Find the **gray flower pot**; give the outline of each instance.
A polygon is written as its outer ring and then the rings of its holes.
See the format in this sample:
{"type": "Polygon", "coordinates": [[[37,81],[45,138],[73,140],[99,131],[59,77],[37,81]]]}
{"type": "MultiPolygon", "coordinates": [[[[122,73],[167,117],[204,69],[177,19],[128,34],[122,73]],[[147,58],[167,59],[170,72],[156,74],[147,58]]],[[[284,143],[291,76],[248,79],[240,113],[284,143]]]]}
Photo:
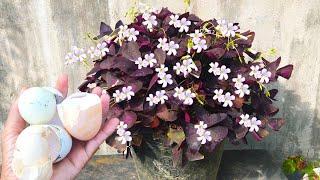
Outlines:
{"type": "Polygon", "coordinates": [[[196,161],[188,161],[182,166],[174,167],[172,159],[172,148],[164,147],[163,144],[158,141],[146,142],[144,141],[140,147],[134,147],[133,157],[135,166],[136,166],[138,177],[141,180],[159,180],[168,179],[191,180],[215,180],[218,172],[219,168],[220,161],[223,153],[223,142],[217,146],[214,152],[210,153],[202,153],[205,157],[204,159],[196,161]]]}

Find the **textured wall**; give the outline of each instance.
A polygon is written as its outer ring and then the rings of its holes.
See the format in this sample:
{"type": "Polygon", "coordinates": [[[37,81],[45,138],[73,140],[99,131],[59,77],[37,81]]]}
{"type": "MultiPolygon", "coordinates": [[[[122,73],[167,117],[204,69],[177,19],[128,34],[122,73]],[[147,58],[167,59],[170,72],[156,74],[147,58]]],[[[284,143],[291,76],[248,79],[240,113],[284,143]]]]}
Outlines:
{"type": "MultiPolygon", "coordinates": [[[[191,0],[191,7],[188,9],[203,18],[225,18],[231,21],[239,22],[243,30],[250,29],[256,32],[256,38],[254,45],[258,51],[272,48],[276,48],[283,58],[282,64],[293,63],[295,68],[291,81],[281,81],[277,85],[280,89],[280,97],[278,103],[281,109],[279,116],[284,116],[287,120],[287,124],[280,132],[272,134],[263,142],[250,142],[250,146],[228,147],[232,148],[251,148],[266,149],[282,156],[294,153],[302,153],[312,158],[319,157],[320,145],[317,139],[320,134],[320,80],[319,76],[320,64],[319,58],[320,54],[320,0],[315,0],[198,0],[191,0]]],[[[22,86],[53,85],[58,74],[64,72],[70,74],[70,91],[74,91],[83,78],[87,69],[81,66],[70,68],[64,67],[64,56],[69,49],[71,45],[88,46],[90,42],[84,39],[86,32],[98,33],[100,20],[114,25],[118,19],[124,19],[124,14],[133,3],[129,0],[66,1],[62,0],[0,0],[0,120],[4,121],[11,101],[22,86]]],[[[142,1],[157,7],[166,6],[175,11],[182,12],[186,9],[182,0],[156,0],[150,1],[142,1]]]]}

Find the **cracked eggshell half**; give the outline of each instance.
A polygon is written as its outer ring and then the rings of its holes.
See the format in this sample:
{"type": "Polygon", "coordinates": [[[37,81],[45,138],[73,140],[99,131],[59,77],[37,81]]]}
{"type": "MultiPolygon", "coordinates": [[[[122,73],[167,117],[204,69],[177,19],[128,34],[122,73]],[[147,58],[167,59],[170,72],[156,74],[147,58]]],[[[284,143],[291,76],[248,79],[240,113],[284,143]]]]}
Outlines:
{"type": "Polygon", "coordinates": [[[12,169],[15,175],[20,179],[36,179],[34,180],[50,179],[52,172],[52,156],[56,156],[53,152],[60,148],[55,145],[52,147],[53,144],[57,144],[58,140],[54,135],[55,135],[53,131],[48,131],[48,128],[42,125],[31,125],[22,131],[18,137],[15,146],[12,163],[12,169]]]}
{"type": "MultiPolygon", "coordinates": [[[[58,162],[65,158],[70,151],[72,147],[72,139],[71,137],[65,129],[59,126],[55,125],[48,125],[47,127],[55,133],[55,135],[59,140],[58,145],[54,144],[57,141],[52,140],[51,146],[60,147],[58,151],[54,152],[52,152],[52,157],[55,158],[54,161],[54,163],[58,162]]],[[[51,148],[54,149],[54,148],[55,147],[51,148]]]]}
{"type": "Polygon", "coordinates": [[[80,140],[85,141],[92,139],[98,132],[101,126],[102,122],[102,111],[101,102],[99,96],[95,94],[87,93],[75,93],[66,98],[62,103],[57,106],[59,116],[66,130],[75,138],[80,140]]]}
{"type": "Polygon", "coordinates": [[[30,124],[45,124],[49,122],[54,116],[56,112],[56,107],[57,101],[55,96],[52,92],[40,87],[33,87],[24,91],[19,98],[18,103],[18,105],[19,111],[24,120],[28,122],[30,124]]]}

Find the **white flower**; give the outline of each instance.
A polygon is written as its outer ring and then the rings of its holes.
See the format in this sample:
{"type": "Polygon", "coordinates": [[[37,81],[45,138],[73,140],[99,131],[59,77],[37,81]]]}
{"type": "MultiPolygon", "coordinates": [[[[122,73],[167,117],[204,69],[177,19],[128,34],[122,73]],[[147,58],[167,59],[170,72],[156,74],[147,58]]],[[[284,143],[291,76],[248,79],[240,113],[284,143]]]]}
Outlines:
{"type": "Polygon", "coordinates": [[[236,91],[234,92],[239,95],[240,98],[244,97],[245,94],[248,95],[250,94],[249,86],[247,84],[243,84],[239,86],[238,86],[236,91]]]}
{"type": "Polygon", "coordinates": [[[167,66],[166,68],[164,64],[161,64],[160,67],[156,68],[155,71],[159,74],[157,74],[159,78],[161,78],[165,76],[167,71],[168,71],[168,67],[167,66]]]}
{"type": "Polygon", "coordinates": [[[200,30],[195,30],[195,32],[190,34],[189,36],[192,38],[193,43],[196,43],[200,41],[201,39],[202,36],[203,38],[203,33],[200,32],[200,30]]]}
{"type": "Polygon", "coordinates": [[[184,75],[186,71],[187,73],[187,70],[185,66],[180,64],[178,61],[175,66],[174,65],[173,70],[175,70],[177,75],[180,75],[180,73],[184,73],[184,75]]]}
{"type": "Polygon", "coordinates": [[[117,134],[120,135],[124,133],[126,128],[128,127],[127,124],[126,124],[122,121],[120,121],[120,123],[117,127],[117,134]]]}
{"type": "Polygon", "coordinates": [[[251,132],[255,131],[258,132],[259,130],[259,125],[261,125],[261,121],[259,120],[255,117],[254,116],[251,120],[250,125],[250,127],[249,131],[251,132]]]}
{"type": "Polygon", "coordinates": [[[237,77],[232,79],[232,80],[235,84],[235,87],[239,89],[239,86],[240,88],[245,80],[244,76],[243,78],[242,75],[238,74],[237,77]]]}
{"type": "Polygon", "coordinates": [[[198,71],[198,69],[194,62],[191,58],[190,58],[183,60],[183,61],[182,63],[186,70],[187,71],[183,72],[185,77],[190,73],[192,72],[192,70],[198,71]]]}
{"type": "Polygon", "coordinates": [[[146,26],[147,26],[148,29],[152,29],[152,27],[157,25],[157,23],[156,16],[154,15],[152,15],[148,13],[144,13],[143,15],[143,19],[146,20],[141,23],[146,26]]]}
{"type": "Polygon", "coordinates": [[[163,89],[164,88],[167,87],[168,84],[172,84],[173,83],[172,76],[171,74],[166,74],[161,77],[160,78],[159,76],[160,80],[158,80],[158,84],[162,84],[163,89]]]}
{"type": "Polygon", "coordinates": [[[201,144],[204,144],[208,141],[212,141],[211,132],[209,131],[204,131],[204,132],[200,134],[197,138],[197,140],[201,142],[201,144]]]}
{"type": "Polygon", "coordinates": [[[109,49],[107,47],[107,43],[105,42],[101,42],[103,43],[98,43],[95,50],[94,51],[95,56],[97,57],[101,57],[105,56],[108,51],[109,53],[109,49]]]}
{"type": "Polygon", "coordinates": [[[90,83],[86,86],[91,89],[92,89],[96,87],[97,86],[96,83],[90,83]]]}
{"type": "Polygon", "coordinates": [[[226,81],[228,78],[228,73],[229,73],[232,71],[224,65],[222,65],[220,69],[220,75],[218,79],[221,80],[225,79],[226,81]]]}
{"type": "Polygon", "coordinates": [[[197,97],[196,96],[196,94],[191,92],[191,90],[189,89],[185,91],[184,94],[184,100],[183,104],[188,105],[192,105],[193,103],[193,98],[197,97]]]}
{"type": "Polygon", "coordinates": [[[84,53],[84,49],[76,47],[77,46],[72,46],[71,51],[71,53],[68,53],[66,57],[65,58],[67,62],[66,63],[66,64],[70,64],[76,62],[81,62],[87,58],[87,56],[85,52],[84,53]]]}
{"type": "Polygon", "coordinates": [[[191,21],[187,20],[186,18],[182,18],[180,21],[180,27],[179,32],[184,32],[182,31],[188,32],[189,30],[189,26],[191,25],[191,21]]]}
{"type": "Polygon", "coordinates": [[[224,96],[224,102],[223,107],[227,107],[228,106],[232,107],[233,103],[232,101],[235,100],[235,96],[230,94],[230,92],[227,92],[224,96]]]}
{"type": "Polygon", "coordinates": [[[137,37],[135,36],[139,35],[139,31],[136,31],[135,28],[131,28],[127,30],[126,29],[125,35],[128,39],[128,41],[136,41],[137,39],[137,37]]]}
{"type": "Polygon", "coordinates": [[[88,47],[87,53],[91,59],[94,59],[96,57],[95,53],[95,49],[92,45],[89,49],[88,47]]]}
{"type": "Polygon", "coordinates": [[[235,36],[235,32],[240,28],[232,23],[229,23],[224,20],[219,20],[216,22],[220,25],[217,26],[217,28],[221,33],[224,37],[231,37],[229,36],[233,37],[235,36]]]}
{"type": "Polygon", "coordinates": [[[199,124],[194,126],[197,130],[196,134],[197,133],[199,135],[203,134],[206,128],[207,128],[207,124],[206,124],[202,121],[200,121],[199,124]]]}
{"type": "Polygon", "coordinates": [[[148,54],[147,53],[144,57],[144,59],[150,67],[153,67],[154,65],[155,63],[156,65],[157,61],[154,57],[156,56],[152,53],[148,54]]]}
{"type": "Polygon", "coordinates": [[[212,61],[209,65],[210,65],[210,67],[208,71],[209,73],[213,73],[216,77],[217,76],[221,74],[221,68],[220,70],[218,62],[213,63],[212,61]]]}
{"type": "Polygon", "coordinates": [[[179,16],[177,15],[171,15],[170,18],[171,19],[169,23],[169,25],[174,25],[175,28],[181,27],[181,21],[177,19],[179,19],[179,16]]]}
{"type": "Polygon", "coordinates": [[[152,94],[148,94],[150,95],[146,98],[147,99],[145,100],[149,102],[149,106],[153,106],[154,104],[158,104],[160,100],[155,96],[152,94]]]}
{"type": "Polygon", "coordinates": [[[175,42],[174,41],[170,41],[168,45],[168,47],[167,52],[168,50],[167,55],[173,55],[171,54],[176,55],[177,53],[177,49],[179,48],[179,44],[175,44],[175,42]]]}
{"type": "Polygon", "coordinates": [[[136,61],[135,59],[135,65],[136,63],[138,65],[138,69],[142,69],[143,67],[147,67],[148,66],[148,62],[145,60],[143,60],[140,56],[136,61]]]}
{"type": "Polygon", "coordinates": [[[224,102],[225,101],[223,93],[223,90],[222,89],[216,90],[218,89],[214,90],[215,95],[213,96],[213,100],[218,100],[218,102],[224,102]]]}
{"type": "Polygon", "coordinates": [[[207,40],[203,39],[199,41],[198,41],[194,44],[193,49],[195,49],[197,53],[199,53],[203,50],[205,50],[209,47],[206,45],[206,41],[207,40]]]}
{"type": "Polygon", "coordinates": [[[122,90],[122,92],[125,96],[127,100],[131,100],[131,97],[135,95],[135,94],[132,90],[132,86],[126,86],[128,87],[123,87],[122,90]]]}
{"type": "Polygon", "coordinates": [[[116,136],[116,140],[121,142],[121,144],[126,144],[128,142],[132,141],[131,132],[129,131],[125,131],[117,137],[116,136]]]}
{"type": "Polygon", "coordinates": [[[161,91],[156,91],[156,97],[160,100],[158,101],[162,104],[164,104],[167,99],[168,101],[168,96],[166,95],[166,91],[164,90],[159,90],[161,91]]]}
{"type": "Polygon", "coordinates": [[[175,90],[175,93],[173,95],[176,99],[178,96],[179,100],[184,100],[185,98],[184,88],[182,87],[177,87],[173,90],[175,90]]]}
{"type": "Polygon", "coordinates": [[[261,71],[259,70],[260,68],[260,66],[258,65],[254,66],[252,66],[250,67],[251,71],[249,74],[250,76],[254,76],[256,79],[261,78],[261,71]]]}
{"type": "Polygon", "coordinates": [[[116,90],[114,94],[113,92],[113,97],[114,97],[116,102],[119,102],[125,100],[126,96],[123,92],[120,92],[120,90],[116,90]]]}
{"type": "Polygon", "coordinates": [[[128,27],[127,25],[123,25],[119,26],[119,29],[118,36],[120,40],[123,40],[126,36],[127,31],[128,27]]]}
{"type": "Polygon", "coordinates": [[[72,64],[78,62],[75,60],[76,59],[72,57],[74,56],[73,53],[67,53],[67,55],[65,57],[65,64],[67,65],[72,64]]]}
{"type": "Polygon", "coordinates": [[[241,119],[239,123],[240,125],[244,125],[246,127],[250,127],[251,123],[251,120],[248,118],[250,118],[248,114],[242,114],[240,117],[241,119]]]}
{"type": "Polygon", "coordinates": [[[264,68],[264,69],[261,70],[261,79],[258,81],[261,83],[265,83],[263,82],[268,83],[269,81],[270,76],[271,78],[271,72],[264,68]]]}
{"type": "Polygon", "coordinates": [[[158,39],[159,43],[157,46],[157,48],[161,48],[162,50],[167,51],[168,49],[168,47],[167,38],[160,38],[158,39]]]}

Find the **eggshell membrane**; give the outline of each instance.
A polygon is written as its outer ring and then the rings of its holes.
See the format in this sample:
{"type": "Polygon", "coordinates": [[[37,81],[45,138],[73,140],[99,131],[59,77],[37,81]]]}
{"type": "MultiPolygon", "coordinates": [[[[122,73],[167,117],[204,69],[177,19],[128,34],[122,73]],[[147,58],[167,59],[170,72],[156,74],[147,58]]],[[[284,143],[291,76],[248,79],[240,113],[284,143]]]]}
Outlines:
{"type": "Polygon", "coordinates": [[[92,138],[97,134],[101,126],[102,122],[102,110],[100,98],[96,94],[86,93],[75,93],[64,100],[62,103],[58,105],[58,113],[61,120],[65,128],[71,135],[77,139],[84,141],[90,140],[92,138]]]}
{"type": "Polygon", "coordinates": [[[25,166],[21,165],[20,161],[16,161],[18,160],[14,158],[13,161],[13,167],[17,167],[12,169],[14,170],[13,171],[16,176],[21,180],[47,180],[51,179],[52,173],[53,175],[52,161],[50,160],[39,165],[27,166],[25,166]]]}
{"type": "Polygon", "coordinates": [[[65,158],[70,151],[72,147],[72,139],[71,137],[65,129],[59,126],[55,125],[48,125],[48,126],[55,134],[57,138],[58,136],[59,142],[59,144],[55,146],[57,146],[59,147],[59,151],[55,152],[58,154],[54,157],[57,157],[54,159],[54,163],[61,161],[64,157],[65,158]]]}
{"type": "Polygon", "coordinates": [[[24,120],[28,122],[30,124],[45,124],[49,122],[54,116],[56,112],[56,100],[55,95],[51,92],[43,88],[39,87],[33,87],[24,91],[19,98],[18,103],[18,105],[19,111],[24,120]]]}

